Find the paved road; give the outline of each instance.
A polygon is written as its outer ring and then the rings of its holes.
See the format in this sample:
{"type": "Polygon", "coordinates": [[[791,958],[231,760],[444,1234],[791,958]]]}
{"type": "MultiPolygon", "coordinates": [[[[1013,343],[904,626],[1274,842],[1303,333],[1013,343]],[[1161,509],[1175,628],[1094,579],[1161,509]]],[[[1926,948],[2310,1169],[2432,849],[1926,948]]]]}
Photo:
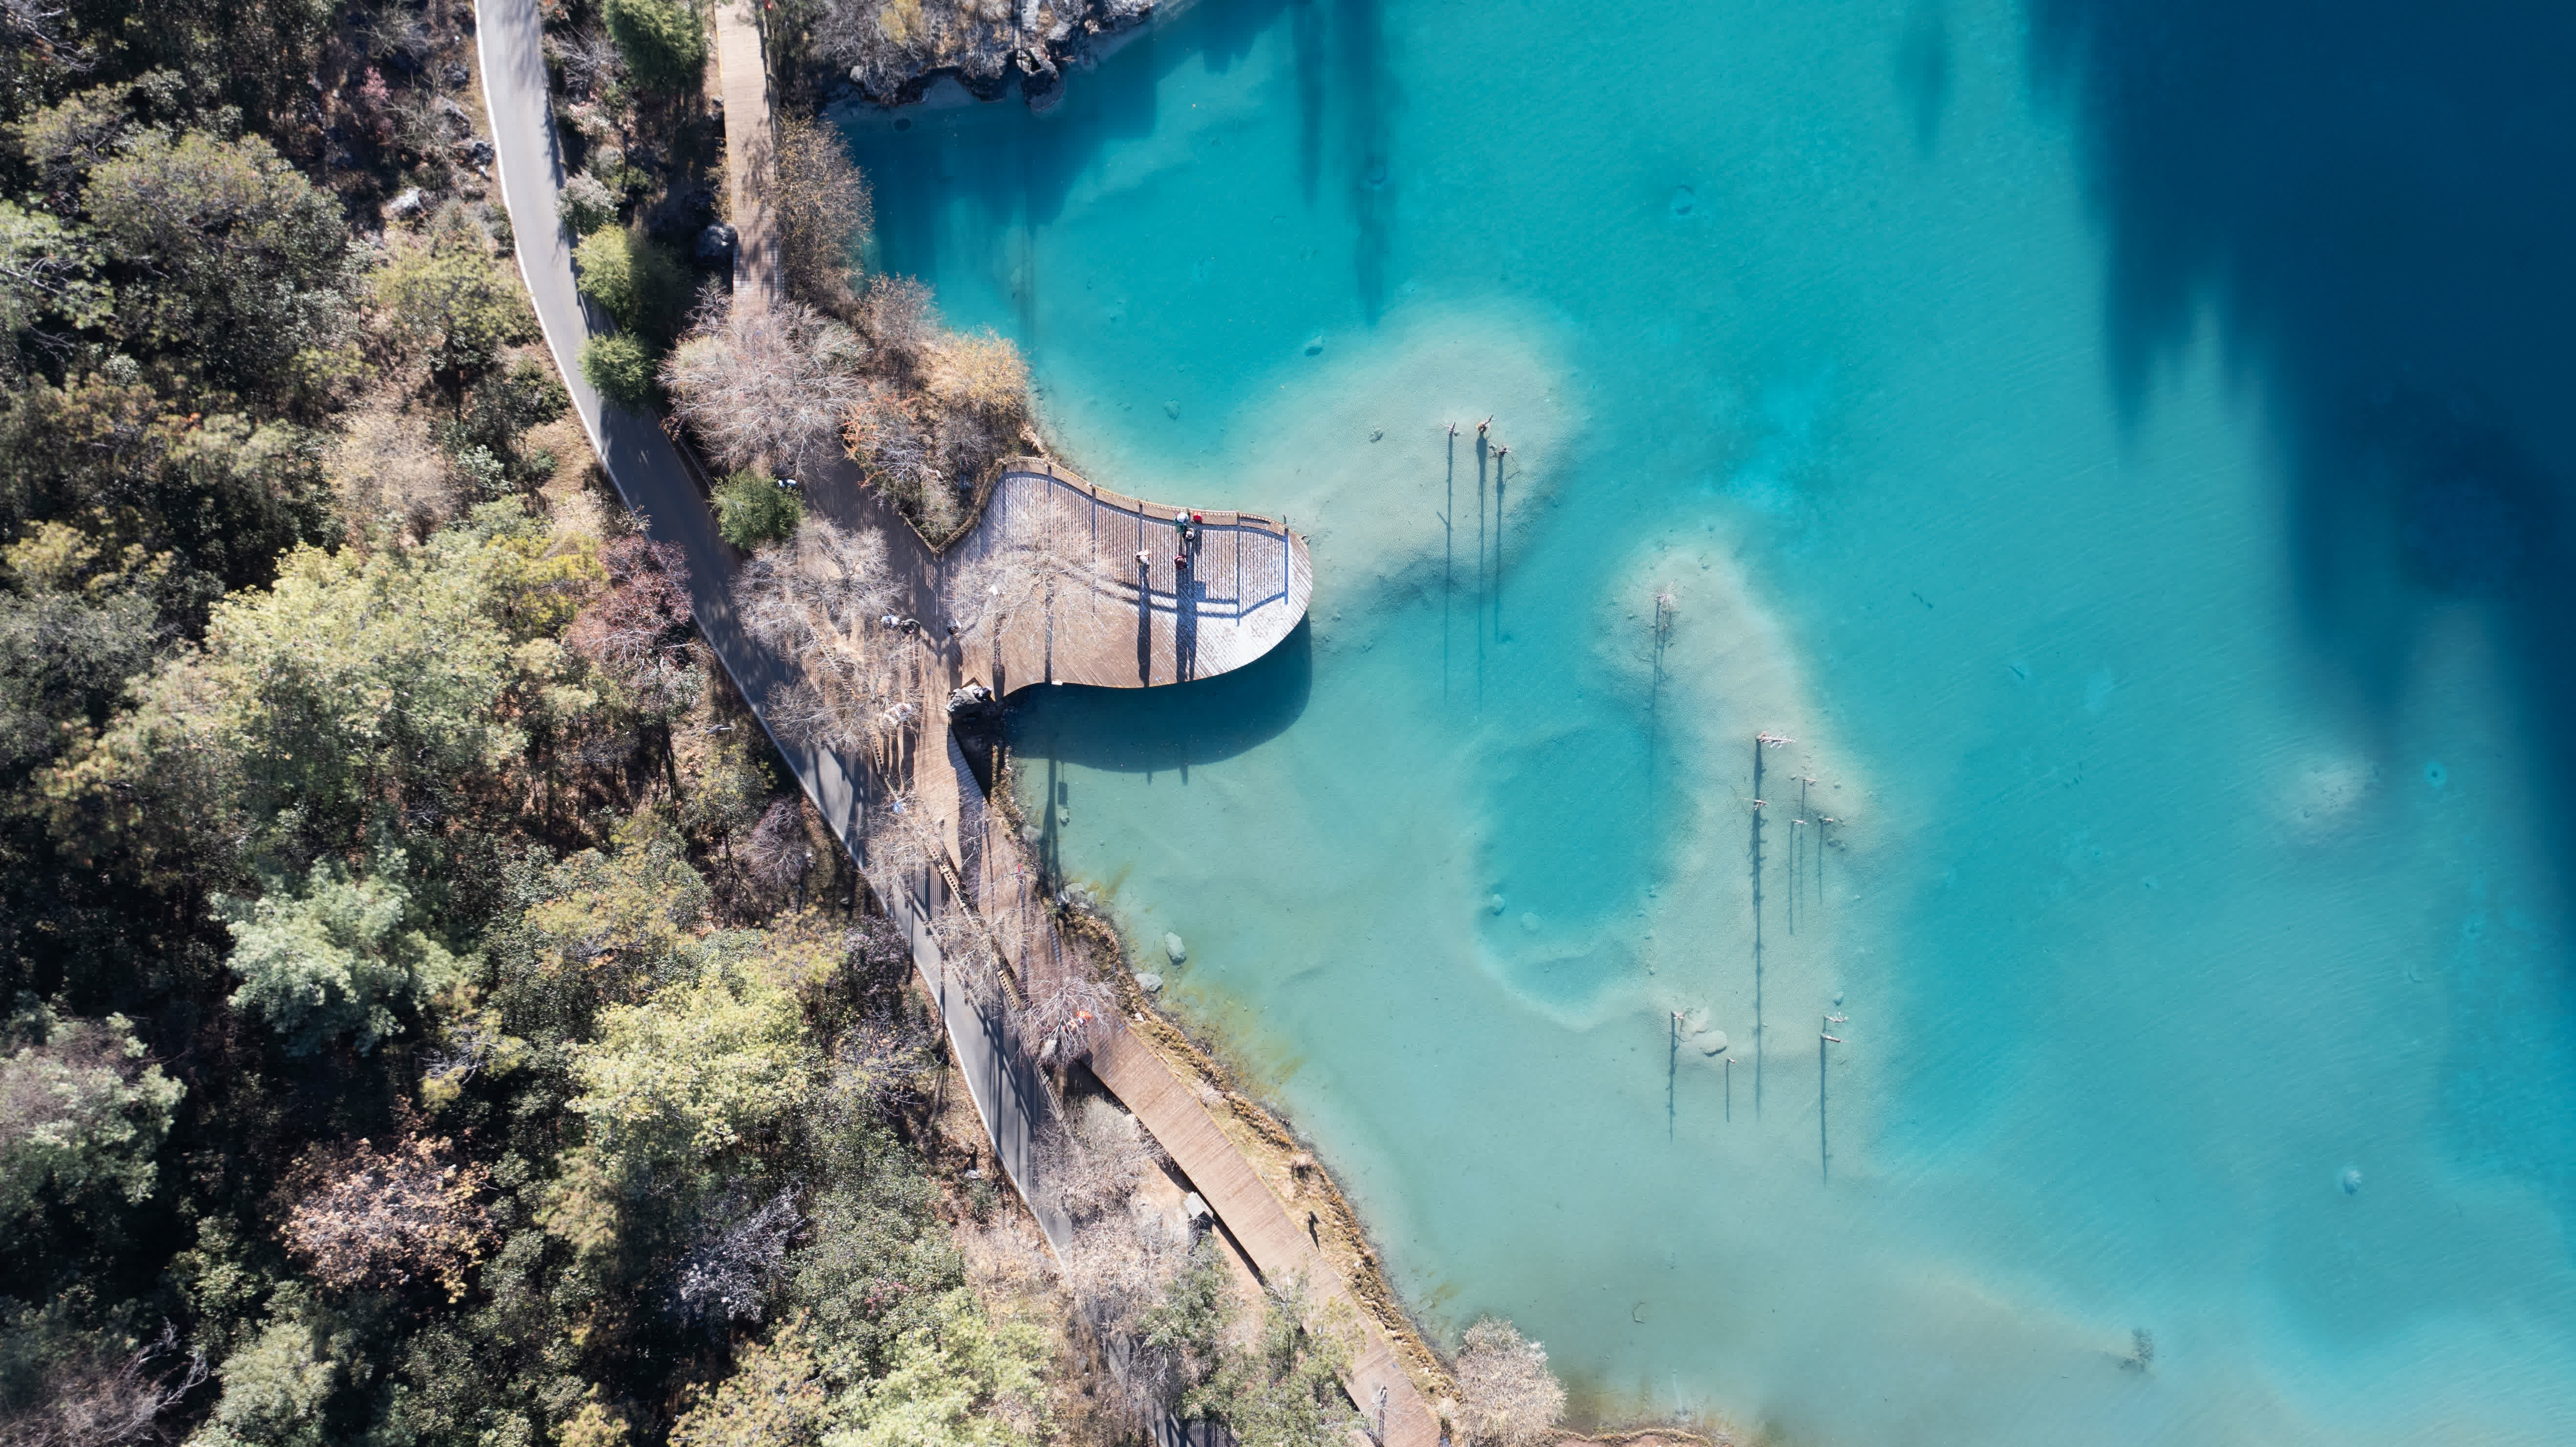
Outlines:
{"type": "MultiPolygon", "coordinates": [[[[518,260],[545,336],[588,437],[621,496],[655,538],[678,545],[688,559],[696,618],[716,655],[767,730],[766,702],[787,674],[780,662],[755,645],[739,625],[727,586],[739,559],[719,537],[689,465],[654,420],[606,404],[581,377],[577,360],[584,340],[612,328],[584,304],[573,285],[570,237],[556,218],[556,200],[564,179],[561,152],[551,120],[536,0],[477,0],[477,43],[502,192],[515,235],[518,260]]],[[[916,962],[942,1013],[952,1045],[998,1159],[1052,1238],[1062,1241],[1063,1218],[1032,1195],[1034,1130],[1046,1107],[1043,1088],[1004,1036],[1005,1022],[985,1016],[961,991],[948,988],[915,899],[879,891],[914,943],[916,962]]],[[[772,739],[827,822],[864,869],[866,861],[861,813],[870,783],[858,761],[780,740],[772,739]]],[[[865,500],[836,496],[829,511],[867,513],[865,500]]]]}

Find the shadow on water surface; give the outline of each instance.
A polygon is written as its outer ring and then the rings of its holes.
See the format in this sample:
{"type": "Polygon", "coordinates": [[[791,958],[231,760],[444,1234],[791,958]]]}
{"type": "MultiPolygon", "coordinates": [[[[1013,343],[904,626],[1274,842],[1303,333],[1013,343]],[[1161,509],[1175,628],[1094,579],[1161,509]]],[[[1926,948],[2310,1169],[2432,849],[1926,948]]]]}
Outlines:
{"type": "Polygon", "coordinates": [[[1144,689],[1115,689],[1069,686],[1032,688],[1017,696],[1011,707],[1009,728],[1013,749],[1028,760],[1045,759],[1126,773],[1161,772],[1231,758],[1280,734],[1303,713],[1311,693],[1313,665],[1310,623],[1302,622],[1277,648],[1250,665],[1208,678],[1144,689]]]}
{"type": "MultiPolygon", "coordinates": [[[[2307,643],[2376,729],[2393,732],[2409,701],[2437,614],[2483,614],[2532,751],[2530,788],[2561,892],[2576,875],[2576,540],[2567,525],[2576,465],[2576,87],[2576,11],[2562,5],[2426,6],[2407,0],[2032,0],[2030,58],[2041,87],[2077,118],[2092,201],[2107,226],[2106,321],[2117,400],[2133,417],[2148,408],[2156,374],[2213,318],[2232,366],[2256,382],[2281,448],[2290,568],[2307,643]]],[[[2576,1024],[2564,955],[2549,948],[2527,969],[2462,979],[2445,1105],[2457,1150],[2551,1185],[2562,1206],[2576,1202],[2575,1136],[2561,1111],[2536,1118],[2527,1102],[2576,1085],[2576,1024]]]]}
{"type": "Polygon", "coordinates": [[[1395,90],[1385,51],[1380,0],[1241,0],[1197,6],[1138,35],[1099,69],[1070,75],[1061,105],[1044,116],[1031,115],[1017,98],[953,109],[848,110],[841,119],[874,192],[879,266],[939,286],[944,259],[996,266],[1006,274],[1024,322],[1032,315],[1035,270],[1026,256],[1029,233],[1057,221],[1074,189],[1110,145],[1152,138],[1162,119],[1157,96],[1166,77],[1194,59],[1215,73],[1226,73],[1284,19],[1288,25],[1288,64],[1300,117],[1300,171],[1307,202],[1339,194],[1352,209],[1354,286],[1370,321],[1383,312],[1390,222],[1395,210],[1387,141],[1395,90]],[[941,221],[961,194],[1010,235],[987,229],[993,253],[960,255],[942,240],[941,221]],[[1328,165],[1339,186],[1324,186],[1328,165]]]}
{"type": "MultiPolygon", "coordinates": [[[[2511,651],[2516,684],[2552,766],[2562,821],[2576,794],[2576,558],[2562,520],[2576,475],[2576,270],[2576,11],[2554,5],[2422,6],[2407,0],[2033,0],[2032,62],[2044,90],[2069,103],[2080,122],[2092,199],[2108,225],[2107,321],[2117,396],[2132,416],[2147,406],[2156,372],[2214,315],[2232,363],[2259,380],[2285,454],[2294,570],[2304,622],[2321,657],[2383,721],[2405,700],[2420,633],[2434,610],[2467,599],[2490,611],[2511,651]]],[[[2555,841],[2566,878],[2570,838],[2555,841]]]]}

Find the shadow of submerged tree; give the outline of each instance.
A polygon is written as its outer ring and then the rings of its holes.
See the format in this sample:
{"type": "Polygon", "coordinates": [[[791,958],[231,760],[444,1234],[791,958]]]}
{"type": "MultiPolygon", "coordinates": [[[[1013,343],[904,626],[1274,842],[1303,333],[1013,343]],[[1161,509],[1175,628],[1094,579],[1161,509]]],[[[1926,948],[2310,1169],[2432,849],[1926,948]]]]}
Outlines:
{"type": "MultiPolygon", "coordinates": [[[[2575,12],[2540,6],[2434,9],[2378,0],[2324,10],[2290,0],[2034,0],[2030,60],[2041,85],[2077,116],[2093,201],[2107,223],[2106,322],[2119,401],[2134,417],[2148,406],[2157,370],[2214,317],[2232,364],[2259,386],[2284,451],[2294,582],[2311,645],[2361,702],[2384,721],[2407,696],[2430,615],[2466,601],[2493,620],[2558,794],[2576,793],[2576,669],[2570,653],[2571,541],[2562,523],[2576,452],[2566,399],[2576,385],[2576,356],[2563,343],[2576,321],[2576,187],[2575,12]]],[[[2556,846],[2567,874],[2570,838],[2556,846]]]]}

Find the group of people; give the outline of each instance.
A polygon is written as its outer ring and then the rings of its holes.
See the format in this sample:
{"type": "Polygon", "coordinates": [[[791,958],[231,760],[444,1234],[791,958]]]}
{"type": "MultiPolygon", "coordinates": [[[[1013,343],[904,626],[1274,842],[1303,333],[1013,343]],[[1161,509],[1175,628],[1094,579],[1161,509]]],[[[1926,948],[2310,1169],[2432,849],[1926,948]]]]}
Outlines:
{"type": "MultiPolygon", "coordinates": [[[[1202,512],[1193,511],[1176,520],[1180,547],[1173,558],[1176,575],[1187,573],[1191,556],[1203,535],[1204,517],[1202,512]]],[[[1150,552],[1139,548],[1136,557],[1141,573],[1150,574],[1152,563],[1150,552]]]]}

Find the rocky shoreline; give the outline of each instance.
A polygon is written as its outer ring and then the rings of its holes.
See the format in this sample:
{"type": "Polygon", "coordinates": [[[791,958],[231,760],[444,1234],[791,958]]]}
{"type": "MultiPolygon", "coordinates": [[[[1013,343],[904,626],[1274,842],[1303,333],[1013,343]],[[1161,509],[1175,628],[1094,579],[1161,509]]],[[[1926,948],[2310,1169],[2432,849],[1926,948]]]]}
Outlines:
{"type": "Polygon", "coordinates": [[[952,15],[939,15],[932,0],[921,33],[894,58],[863,52],[858,37],[845,42],[836,58],[829,38],[816,46],[828,77],[822,87],[828,105],[862,104],[891,109],[936,102],[934,93],[945,79],[974,101],[988,103],[1006,100],[1016,89],[1030,109],[1043,114],[1061,102],[1070,74],[1091,69],[1153,25],[1186,11],[1194,0],[1044,0],[1015,10],[1010,22],[982,22],[970,9],[973,0],[961,0],[952,15]]]}

